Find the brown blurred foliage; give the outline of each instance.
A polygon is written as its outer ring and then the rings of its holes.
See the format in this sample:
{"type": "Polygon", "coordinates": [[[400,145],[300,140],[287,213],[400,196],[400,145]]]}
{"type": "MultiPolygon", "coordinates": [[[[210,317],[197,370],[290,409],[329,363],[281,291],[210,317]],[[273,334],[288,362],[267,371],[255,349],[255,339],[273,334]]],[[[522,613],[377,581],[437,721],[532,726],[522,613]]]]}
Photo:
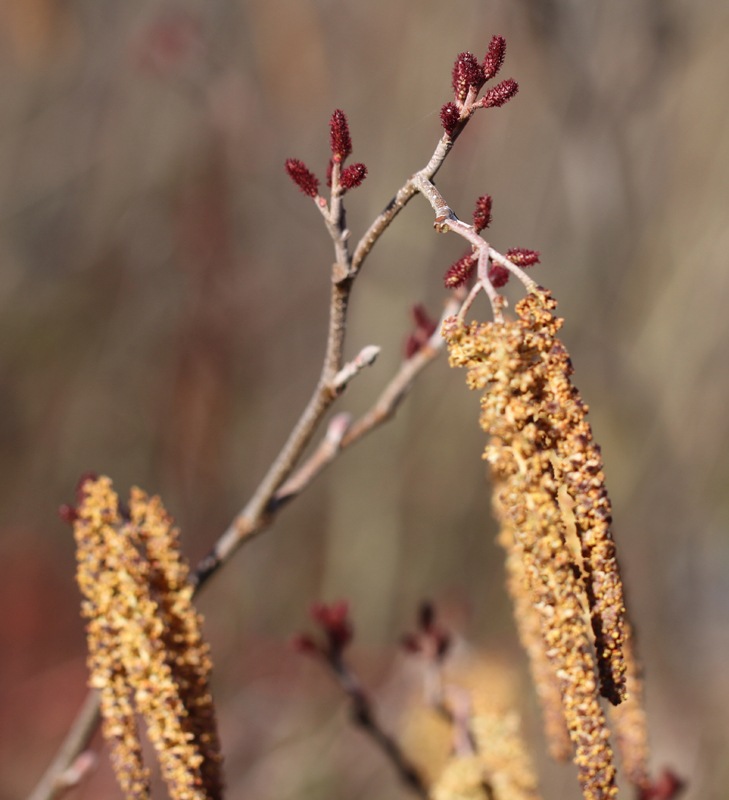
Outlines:
{"type": "MultiPolygon", "coordinates": [[[[669,763],[689,784],[687,798],[724,797],[729,739],[729,491],[728,363],[724,348],[729,326],[729,8],[708,0],[569,2],[562,0],[371,1],[284,0],[158,2],[4,0],[0,1],[0,508],[0,798],[23,797],[46,766],[85,691],[84,643],[73,576],[73,536],[54,514],[85,469],[110,475],[123,493],[131,483],[160,494],[182,528],[182,546],[193,561],[204,553],[254,489],[313,389],[324,345],[331,253],[321,219],[283,173],[285,157],[300,157],[323,176],[328,154],[327,120],[336,106],[348,113],[356,158],[368,164],[369,180],[348,198],[349,226],[356,236],[411,173],[425,163],[440,133],[438,110],[450,97],[450,71],[455,54],[467,49],[482,56],[494,32],[510,43],[505,73],[521,83],[517,99],[474,119],[439,175],[439,189],[464,219],[481,193],[494,196],[494,246],[536,248],[543,254],[534,278],[553,289],[566,323],[563,332],[606,464],[617,539],[646,671],[655,769],[669,763]]],[[[347,720],[336,691],[316,668],[286,648],[312,600],[348,596],[358,631],[353,656],[393,725],[407,672],[392,656],[398,636],[423,595],[441,600],[464,637],[523,668],[503,587],[503,558],[494,545],[475,398],[442,360],[425,375],[394,421],[345,455],[258,540],[232,561],[200,598],[216,667],[214,679],[231,798],[400,797],[395,777],[347,720]]],[[[377,365],[354,381],[338,409],[363,411],[398,364],[413,302],[439,311],[443,271],[462,251],[458,240],[433,234],[431,209],[416,199],[380,242],[356,286],[348,347],[383,346],[377,365]]],[[[532,692],[525,697],[546,796],[570,797],[578,790],[570,772],[544,762],[532,692]]],[[[75,797],[118,797],[105,763],[75,797]]]]}

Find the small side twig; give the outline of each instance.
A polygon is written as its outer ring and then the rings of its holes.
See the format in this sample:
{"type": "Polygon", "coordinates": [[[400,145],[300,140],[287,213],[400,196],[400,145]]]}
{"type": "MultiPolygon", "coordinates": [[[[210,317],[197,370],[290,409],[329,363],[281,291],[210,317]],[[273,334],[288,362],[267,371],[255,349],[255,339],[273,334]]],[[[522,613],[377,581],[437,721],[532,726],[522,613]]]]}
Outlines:
{"type": "Polygon", "coordinates": [[[47,800],[58,795],[69,786],[66,779],[68,770],[87,747],[97,728],[100,721],[100,709],[99,694],[97,690],[90,690],[55,758],[30,796],[27,800],[47,800]]]}
{"type": "Polygon", "coordinates": [[[330,605],[314,604],[311,611],[312,618],[321,628],[326,640],[320,641],[307,634],[299,635],[294,641],[294,646],[298,651],[315,657],[327,666],[350,701],[352,720],[380,749],[393,766],[403,783],[424,800],[429,800],[429,790],[419,772],[405,755],[396,739],[386,732],[378,720],[371,700],[358,677],[344,659],[344,651],[352,640],[353,628],[348,616],[348,606],[344,601],[330,605]]]}
{"type": "Polygon", "coordinates": [[[94,752],[90,750],[84,750],[64,772],[59,777],[57,784],[60,790],[70,789],[78,785],[87,778],[90,773],[95,769],[98,763],[98,755],[94,752]]]}
{"type": "Polygon", "coordinates": [[[428,600],[419,606],[415,632],[404,635],[401,643],[407,652],[420,656],[423,672],[424,702],[452,725],[453,751],[461,756],[472,755],[477,751],[476,743],[471,729],[472,705],[470,693],[462,687],[452,684],[445,684],[443,678],[443,663],[451,648],[451,635],[436,622],[435,608],[428,600]]]}
{"type": "MultiPolygon", "coordinates": [[[[443,350],[443,341],[438,331],[428,344],[402,364],[371,409],[351,426],[349,414],[341,414],[332,418],[325,438],[309,459],[275,492],[257,525],[248,527],[248,533],[240,541],[241,545],[251,540],[270,526],[281,507],[297,496],[344,450],[393,416],[400,402],[409,391],[416,377],[443,350]]],[[[53,800],[59,793],[58,779],[88,745],[100,722],[98,692],[90,691],[76,721],[68,733],[55,757],[28,800],[53,800]]],[[[212,554],[202,559],[189,577],[198,591],[227,559],[216,560],[212,554]]],[[[457,306],[457,300],[451,299],[446,307],[445,315],[453,314],[457,306]]]]}
{"type": "Polygon", "coordinates": [[[332,382],[332,386],[335,391],[341,392],[354,377],[364,368],[373,364],[381,350],[380,346],[370,345],[362,349],[358,355],[350,362],[349,362],[337,373],[332,382]]]}

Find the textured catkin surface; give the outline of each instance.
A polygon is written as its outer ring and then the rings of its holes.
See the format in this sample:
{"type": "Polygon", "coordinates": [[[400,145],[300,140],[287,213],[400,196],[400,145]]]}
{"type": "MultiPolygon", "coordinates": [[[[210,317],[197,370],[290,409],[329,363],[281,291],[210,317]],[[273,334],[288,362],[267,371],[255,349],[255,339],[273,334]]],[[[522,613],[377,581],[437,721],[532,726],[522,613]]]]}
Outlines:
{"type": "Polygon", "coordinates": [[[78,583],[84,596],[83,615],[89,618],[88,629],[90,684],[101,690],[104,733],[112,745],[114,770],[127,799],[143,800],[149,796],[148,771],[142,767],[139,736],[135,722],[135,712],[143,718],[149,739],[154,746],[168,790],[173,800],[214,800],[221,797],[220,752],[212,700],[208,688],[211,663],[200,634],[201,619],[190,603],[192,588],[187,582],[187,567],[180,558],[177,546],[177,534],[158,498],[150,499],[138,489],[132,490],[128,523],[120,517],[118,497],[105,477],[83,483],[74,531],[78,546],[78,583]]]}
{"type": "Polygon", "coordinates": [[[532,669],[545,710],[545,724],[553,752],[560,756],[565,748],[554,703],[554,680],[559,686],[563,716],[573,744],[583,793],[591,799],[615,795],[615,773],[606,722],[598,701],[598,684],[590,639],[582,614],[586,600],[589,608],[602,693],[616,703],[625,698],[625,634],[622,586],[608,525],[610,509],[596,446],[585,418],[586,409],[570,380],[572,370],[566,350],[555,336],[562,322],[551,313],[557,305],[548,292],[538,288],[517,304],[515,321],[466,326],[452,318],[444,326],[452,366],[467,366],[469,387],[486,390],[482,400],[481,425],[492,437],[485,453],[495,482],[495,508],[503,527],[501,540],[512,563],[507,565],[521,637],[532,660],[532,669]],[[567,529],[558,497],[561,484],[574,493],[575,513],[581,543],[583,576],[567,545],[567,529]],[[534,641],[533,614],[539,619],[543,648],[534,641]]]}

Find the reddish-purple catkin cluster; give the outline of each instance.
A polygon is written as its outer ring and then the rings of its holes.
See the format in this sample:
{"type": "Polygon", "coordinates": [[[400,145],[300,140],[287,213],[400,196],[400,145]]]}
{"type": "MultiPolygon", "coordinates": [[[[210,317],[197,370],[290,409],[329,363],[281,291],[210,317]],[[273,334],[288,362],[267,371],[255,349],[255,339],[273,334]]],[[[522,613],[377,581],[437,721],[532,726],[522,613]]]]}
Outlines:
{"type": "Polygon", "coordinates": [[[330,122],[330,141],[332,154],[334,160],[340,163],[344,162],[352,152],[352,143],[346,116],[343,111],[336,109],[333,113],[330,122]]]}
{"type": "Polygon", "coordinates": [[[425,346],[437,328],[437,321],[430,316],[425,308],[422,304],[416,304],[412,307],[411,312],[415,325],[415,330],[406,339],[404,351],[407,359],[413,356],[425,346]]]}
{"type": "Polygon", "coordinates": [[[492,220],[492,199],[490,195],[485,195],[478,198],[476,202],[476,207],[473,213],[473,221],[477,234],[489,227],[492,220]]]}
{"type": "MultiPolygon", "coordinates": [[[[330,143],[332,156],[327,167],[326,178],[326,185],[331,188],[339,195],[357,187],[363,182],[367,175],[367,167],[362,163],[356,163],[343,168],[344,161],[352,154],[352,145],[347,118],[343,111],[337,109],[333,112],[330,122],[330,143]],[[334,180],[336,180],[336,186],[332,186],[334,180]]],[[[300,190],[314,199],[318,198],[319,179],[306,166],[303,162],[297,159],[290,158],[285,161],[286,172],[300,190]]]]}
{"type": "Polygon", "coordinates": [[[489,89],[481,100],[477,101],[478,94],[485,83],[496,76],[504,62],[506,43],[503,37],[494,36],[482,64],[471,52],[463,52],[458,55],[452,71],[452,85],[456,102],[448,102],[441,109],[440,116],[443,127],[447,134],[452,137],[462,123],[469,117],[475,108],[499,107],[507,102],[518,92],[518,84],[512,79],[508,79],[489,89]]]}
{"type": "Polygon", "coordinates": [[[465,284],[469,279],[473,273],[477,263],[477,256],[472,253],[468,253],[452,264],[447,271],[444,277],[444,283],[446,288],[455,289],[465,284]]]}
{"type": "MultiPolygon", "coordinates": [[[[468,252],[450,266],[444,276],[444,284],[446,288],[455,289],[465,284],[474,274],[478,259],[477,253],[468,252]]],[[[492,220],[492,198],[487,194],[477,199],[473,216],[474,228],[478,234],[488,227],[492,220]]],[[[539,252],[523,248],[513,248],[506,251],[506,258],[517,266],[527,268],[539,262],[539,252]]],[[[491,262],[488,267],[488,278],[494,288],[501,288],[508,282],[511,272],[502,264],[491,262]]]]}
{"type": "Polygon", "coordinates": [[[470,90],[472,89],[477,92],[485,82],[484,70],[474,55],[469,52],[462,52],[457,58],[453,68],[452,77],[452,84],[457,100],[463,103],[466,99],[470,90]]]}
{"type": "Polygon", "coordinates": [[[313,198],[316,198],[318,194],[319,180],[306,166],[301,160],[290,158],[285,161],[285,168],[288,175],[301,191],[313,198]]]}

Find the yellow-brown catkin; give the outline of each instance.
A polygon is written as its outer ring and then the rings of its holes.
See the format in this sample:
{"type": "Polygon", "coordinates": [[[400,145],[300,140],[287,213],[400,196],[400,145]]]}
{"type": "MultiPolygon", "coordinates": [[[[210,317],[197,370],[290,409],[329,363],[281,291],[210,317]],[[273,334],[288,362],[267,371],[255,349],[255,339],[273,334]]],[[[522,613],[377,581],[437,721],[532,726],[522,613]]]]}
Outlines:
{"type": "Polygon", "coordinates": [[[150,585],[164,623],[162,639],[172,677],[187,715],[181,721],[182,727],[195,743],[203,759],[199,768],[206,797],[212,800],[222,797],[221,756],[214,707],[208,683],[212,665],[209,655],[209,646],[203,640],[201,634],[202,617],[196,613],[191,601],[194,587],[187,581],[189,569],[179,552],[178,533],[158,497],[148,498],[143,491],[135,487],[132,491],[129,504],[131,521],[146,549],[146,556],[150,566],[150,585]]]}
{"type": "Polygon", "coordinates": [[[572,747],[564,715],[561,693],[555,671],[546,654],[546,647],[542,633],[539,613],[534,608],[521,557],[515,546],[515,535],[495,494],[493,503],[495,515],[502,526],[498,540],[506,552],[507,588],[514,604],[514,614],[520,641],[528,657],[532,679],[542,710],[545,734],[551,756],[558,761],[567,761],[572,754],[572,747]]]}
{"type": "Polygon", "coordinates": [[[448,761],[438,780],[433,786],[430,793],[433,800],[491,800],[492,796],[478,755],[454,755],[448,761]]]}
{"type": "Polygon", "coordinates": [[[444,668],[444,677],[451,676],[455,683],[444,685],[446,705],[456,692],[467,699],[469,711],[467,725],[472,752],[453,754],[440,773],[431,793],[434,800],[540,800],[535,770],[521,734],[520,717],[513,707],[521,693],[509,664],[473,653],[465,665],[444,668]]]}
{"type": "Polygon", "coordinates": [[[617,706],[610,709],[610,716],[615,736],[616,746],[623,770],[632,784],[641,791],[649,786],[648,760],[649,752],[646,715],[643,703],[643,684],[640,665],[635,652],[635,641],[631,634],[630,626],[626,624],[627,641],[625,648],[625,656],[627,667],[627,699],[617,706]]]}
{"type": "Polygon", "coordinates": [[[116,496],[107,477],[84,483],[84,498],[78,509],[74,530],[78,548],[78,583],[86,598],[82,613],[91,619],[87,628],[90,656],[91,684],[101,690],[105,734],[112,739],[114,768],[127,797],[147,798],[148,788],[139,753],[139,739],[133,724],[135,711],[144,717],[149,737],[157,752],[163,776],[172,800],[215,800],[221,796],[219,753],[207,681],[210,668],[206,647],[200,639],[199,620],[190,603],[192,590],[186,580],[187,569],[177,553],[176,535],[157,497],[150,501],[137,489],[132,496],[132,522],[121,521],[116,496]]]}
{"type": "Polygon", "coordinates": [[[77,582],[86,599],[82,604],[82,614],[90,620],[86,627],[89,652],[90,685],[100,690],[103,734],[110,746],[112,767],[126,797],[145,800],[149,797],[149,775],[142,763],[141,748],[126,670],[123,664],[124,640],[128,610],[124,592],[137,584],[137,574],[141,568],[136,550],[127,548],[117,535],[120,521],[117,495],[111,490],[111,481],[103,478],[96,482],[87,481],[85,485],[86,496],[79,509],[74,528],[78,559],[77,582]]]}
{"type": "Polygon", "coordinates": [[[601,683],[601,693],[615,706],[626,698],[626,666],[623,651],[626,638],[623,590],[611,532],[611,505],[607,493],[600,449],[594,442],[591,427],[586,418],[587,408],[570,379],[573,370],[568,353],[555,334],[563,322],[551,313],[556,307],[556,301],[547,293],[529,295],[519,303],[519,316],[532,335],[545,368],[546,380],[543,408],[546,412],[545,445],[554,447],[556,477],[566,488],[574,502],[573,512],[581,545],[583,566],[601,683]]]}
{"type": "Polygon", "coordinates": [[[514,708],[514,704],[521,693],[514,691],[512,697],[508,698],[509,690],[499,689],[497,682],[491,676],[493,672],[476,663],[469,678],[475,688],[471,691],[472,716],[470,728],[476,753],[482,766],[484,777],[494,800],[541,800],[535,769],[521,733],[520,715],[514,708]]]}
{"type": "Polygon", "coordinates": [[[540,800],[535,770],[521,734],[519,714],[513,710],[505,713],[483,712],[475,707],[471,727],[479,760],[482,766],[485,781],[491,789],[491,796],[496,800],[540,800]]]}
{"type": "MultiPolygon", "coordinates": [[[[585,589],[565,539],[565,526],[558,500],[559,482],[553,463],[560,438],[570,433],[569,425],[576,413],[570,405],[569,413],[558,404],[563,397],[560,368],[550,356],[564,347],[554,338],[560,322],[550,313],[555,304],[547,292],[538,289],[517,305],[518,318],[515,322],[465,326],[454,320],[447,320],[443,332],[448,342],[451,366],[468,366],[467,383],[473,388],[488,388],[482,399],[481,426],[493,437],[485,453],[496,483],[497,501],[514,536],[512,552],[520,559],[523,569],[523,580],[534,609],[538,614],[547,657],[559,683],[566,723],[575,749],[575,758],[584,795],[591,800],[615,796],[615,772],[604,718],[598,701],[594,659],[582,612],[585,589]]],[[[622,621],[622,596],[619,616],[622,621]]]]}

